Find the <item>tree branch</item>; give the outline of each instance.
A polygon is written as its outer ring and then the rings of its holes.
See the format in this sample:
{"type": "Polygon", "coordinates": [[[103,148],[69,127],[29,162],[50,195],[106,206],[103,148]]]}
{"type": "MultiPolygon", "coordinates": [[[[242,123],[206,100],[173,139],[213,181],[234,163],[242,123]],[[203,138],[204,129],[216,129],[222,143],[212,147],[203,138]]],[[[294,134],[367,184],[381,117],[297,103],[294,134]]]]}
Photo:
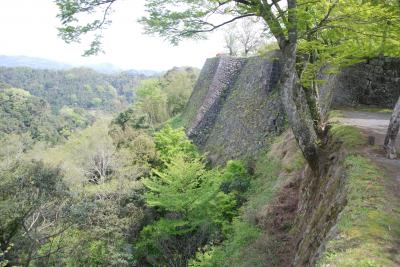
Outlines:
{"type": "Polygon", "coordinates": [[[268,0],[261,0],[259,1],[263,1],[259,3],[265,8],[261,8],[261,15],[266,22],[271,32],[277,40],[277,41],[281,50],[285,48],[287,41],[285,34],[277,18],[272,11],[271,6],[267,1],[268,0]]]}
{"type": "Polygon", "coordinates": [[[338,4],[338,0],[336,0],[330,7],[328,11],[325,15],[323,19],[321,19],[321,21],[311,29],[308,31],[307,32],[307,37],[310,38],[312,34],[313,34],[318,31],[321,27],[327,23],[330,16],[333,10],[337,5],[338,4]]]}
{"type": "Polygon", "coordinates": [[[283,19],[282,20],[286,27],[288,27],[288,23],[287,19],[285,15],[285,11],[282,10],[279,4],[279,1],[281,0],[272,0],[273,5],[274,5],[277,10],[279,14],[279,17],[283,19]]]}
{"type": "Polygon", "coordinates": [[[184,31],[178,35],[182,36],[189,35],[193,34],[198,33],[210,32],[215,30],[223,26],[233,22],[239,19],[241,19],[247,17],[256,16],[256,14],[252,13],[248,13],[234,18],[230,20],[224,22],[220,24],[216,25],[213,24],[205,21],[202,21],[203,24],[206,24],[210,26],[212,28],[207,29],[193,30],[191,30],[184,31]]]}

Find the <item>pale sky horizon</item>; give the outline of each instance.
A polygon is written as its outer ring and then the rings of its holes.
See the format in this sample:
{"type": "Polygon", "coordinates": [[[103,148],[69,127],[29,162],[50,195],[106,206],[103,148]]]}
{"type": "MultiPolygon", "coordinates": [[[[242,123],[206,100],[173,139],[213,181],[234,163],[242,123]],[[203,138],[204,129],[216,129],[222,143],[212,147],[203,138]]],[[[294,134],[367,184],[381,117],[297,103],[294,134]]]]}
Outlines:
{"type": "Polygon", "coordinates": [[[144,15],[144,0],[120,0],[115,3],[114,12],[111,17],[114,23],[104,32],[103,47],[106,53],[90,57],[80,57],[87,45],[83,44],[65,44],[57,35],[57,28],[59,22],[56,16],[58,10],[53,0],[3,0],[0,12],[0,55],[38,57],[62,62],[74,65],[84,65],[106,63],[110,63],[123,69],[143,69],[160,71],[167,70],[175,66],[192,66],[201,68],[206,59],[224,51],[223,31],[216,32],[208,35],[208,40],[195,41],[191,40],[184,41],[177,46],[173,46],[159,37],[155,37],[143,34],[144,29],[136,20],[144,15]]]}

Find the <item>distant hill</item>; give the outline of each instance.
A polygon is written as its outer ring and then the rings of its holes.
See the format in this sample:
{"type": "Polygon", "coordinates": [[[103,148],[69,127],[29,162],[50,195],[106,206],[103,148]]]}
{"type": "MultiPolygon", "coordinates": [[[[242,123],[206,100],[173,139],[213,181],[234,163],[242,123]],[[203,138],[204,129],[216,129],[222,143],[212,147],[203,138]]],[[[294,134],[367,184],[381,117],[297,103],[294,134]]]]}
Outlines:
{"type": "Polygon", "coordinates": [[[42,69],[63,70],[68,69],[73,67],[74,66],[68,64],[55,61],[41,58],[30,57],[24,56],[8,56],[0,55],[0,66],[7,67],[28,67],[38,69],[42,69]]]}
{"type": "Polygon", "coordinates": [[[143,75],[148,77],[153,76],[160,76],[164,74],[164,72],[157,71],[151,70],[140,70],[130,69],[132,70],[127,70],[123,72],[128,74],[135,75],[143,75]]]}
{"type": "Polygon", "coordinates": [[[107,74],[116,74],[122,72],[122,69],[121,69],[114,65],[109,63],[102,63],[100,64],[95,64],[85,65],[82,67],[90,68],[100,73],[107,74]]]}
{"type": "Polygon", "coordinates": [[[39,97],[45,100],[56,110],[58,110],[65,106],[89,109],[118,110],[133,102],[134,94],[134,89],[141,80],[147,77],[143,75],[136,75],[122,72],[112,75],[100,73],[88,68],[74,68],[63,70],[57,70],[41,69],[25,67],[0,67],[0,88],[20,88],[25,90],[34,96],[39,97]]]}
{"type": "Polygon", "coordinates": [[[78,67],[84,67],[92,69],[99,73],[108,74],[118,74],[122,72],[126,72],[128,74],[150,76],[157,76],[163,73],[151,70],[137,70],[133,69],[125,71],[118,67],[110,63],[92,64],[81,66],[68,64],[66,63],[40,58],[24,56],[12,56],[0,55],[0,66],[5,67],[29,67],[35,69],[63,70],[71,69],[78,67]]]}

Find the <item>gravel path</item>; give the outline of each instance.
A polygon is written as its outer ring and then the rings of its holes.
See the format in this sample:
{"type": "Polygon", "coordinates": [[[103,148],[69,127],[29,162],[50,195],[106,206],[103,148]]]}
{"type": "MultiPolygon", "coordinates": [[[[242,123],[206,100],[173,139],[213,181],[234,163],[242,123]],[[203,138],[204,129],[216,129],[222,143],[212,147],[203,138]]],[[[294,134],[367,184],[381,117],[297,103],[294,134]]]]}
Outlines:
{"type": "MultiPolygon", "coordinates": [[[[352,111],[342,111],[343,117],[339,120],[344,124],[351,125],[361,129],[365,133],[369,135],[375,136],[377,145],[383,145],[384,140],[389,123],[390,118],[391,114],[385,113],[380,113],[352,111]]],[[[400,134],[397,139],[397,145],[400,145],[400,134]]]]}

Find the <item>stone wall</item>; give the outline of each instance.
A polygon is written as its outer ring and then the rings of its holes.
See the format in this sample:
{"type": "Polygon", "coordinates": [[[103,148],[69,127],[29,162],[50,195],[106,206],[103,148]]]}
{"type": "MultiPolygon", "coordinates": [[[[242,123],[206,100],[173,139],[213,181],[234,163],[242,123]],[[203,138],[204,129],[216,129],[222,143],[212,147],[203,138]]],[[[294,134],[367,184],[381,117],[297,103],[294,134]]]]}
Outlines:
{"type": "Polygon", "coordinates": [[[195,85],[192,93],[182,115],[182,118],[186,126],[187,124],[189,127],[196,116],[198,111],[200,108],[212,82],[218,67],[220,59],[218,58],[210,58],[206,60],[206,61],[199,75],[199,77],[195,85]]]}
{"type": "Polygon", "coordinates": [[[377,58],[369,60],[364,63],[356,64],[345,69],[338,74],[337,73],[335,88],[333,92],[333,100],[332,105],[336,107],[347,106],[365,105],[388,108],[393,108],[400,94],[400,59],[396,58],[377,58]]]}
{"type": "Polygon", "coordinates": [[[227,57],[226,56],[217,58],[218,63],[215,69],[215,72],[207,91],[197,112],[190,124],[188,125],[187,132],[188,136],[199,146],[203,146],[208,138],[210,132],[214,126],[216,120],[225,101],[226,96],[229,95],[231,88],[243,67],[246,61],[245,59],[227,57]]]}
{"type": "MultiPolygon", "coordinates": [[[[207,59],[183,115],[188,135],[203,152],[207,152],[214,163],[222,163],[229,159],[251,157],[255,155],[268,144],[271,139],[283,130],[285,123],[285,116],[276,87],[280,73],[279,57],[272,53],[266,58],[234,58],[226,56],[207,59]]],[[[338,74],[321,75],[321,79],[325,80],[321,87],[320,98],[321,107],[324,114],[328,112],[331,102],[334,107],[365,105],[392,108],[400,94],[400,59],[386,58],[378,58],[346,68],[338,74]]]]}
{"type": "Polygon", "coordinates": [[[262,59],[255,57],[247,60],[236,81],[233,85],[224,103],[206,142],[203,149],[211,155],[213,163],[221,163],[229,159],[252,157],[260,152],[273,138],[281,133],[285,126],[285,114],[282,107],[279,95],[275,87],[278,81],[280,72],[279,61],[262,59]]]}
{"type": "Polygon", "coordinates": [[[208,153],[214,163],[222,163],[231,158],[241,158],[253,156],[275,136],[280,134],[284,127],[285,118],[281,103],[275,88],[280,73],[279,62],[272,54],[267,60],[256,57],[244,59],[232,58],[226,56],[207,60],[184,113],[184,118],[187,123],[187,134],[203,151],[208,153]],[[210,75],[213,69],[215,74],[210,75]]]}

